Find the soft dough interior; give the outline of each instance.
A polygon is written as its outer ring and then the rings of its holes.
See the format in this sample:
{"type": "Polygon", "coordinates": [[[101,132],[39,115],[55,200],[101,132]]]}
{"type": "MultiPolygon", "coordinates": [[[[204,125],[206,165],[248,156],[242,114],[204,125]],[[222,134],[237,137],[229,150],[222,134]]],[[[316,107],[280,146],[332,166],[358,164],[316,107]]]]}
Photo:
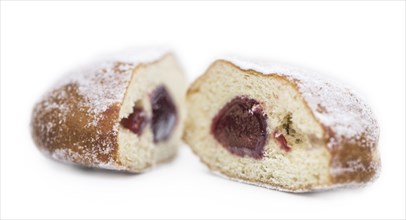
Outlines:
{"type": "Polygon", "coordinates": [[[196,81],[189,90],[187,98],[188,114],[184,139],[192,148],[195,153],[213,170],[218,171],[232,178],[271,187],[276,187],[293,191],[299,191],[307,188],[325,185],[329,183],[329,172],[330,154],[322,140],[323,133],[322,128],[305,105],[300,95],[293,85],[283,78],[275,75],[265,76],[256,72],[242,70],[225,61],[217,61],[209,68],[208,72],[196,81]],[[264,155],[262,159],[255,159],[248,156],[242,157],[231,153],[218,142],[210,132],[212,120],[221,108],[236,96],[245,96],[256,100],[261,103],[264,110],[267,115],[267,141],[264,148],[264,155]],[[273,133],[276,129],[281,131],[286,138],[291,149],[288,153],[282,149],[279,142],[275,140],[273,133]]]}
{"type": "Polygon", "coordinates": [[[152,112],[150,96],[152,91],[161,85],[165,86],[176,106],[178,119],[176,126],[168,139],[157,143],[153,143],[153,133],[151,129],[151,123],[148,122],[141,135],[138,135],[120,125],[119,128],[118,140],[119,146],[118,152],[119,160],[123,165],[135,171],[142,171],[147,168],[152,166],[159,162],[171,159],[177,153],[177,148],[181,143],[181,138],[183,127],[183,123],[185,115],[184,102],[184,96],[186,88],[186,79],[181,69],[177,64],[175,59],[171,55],[167,55],[161,59],[151,64],[143,64],[134,69],[134,74],[127,89],[124,100],[120,109],[119,118],[121,119],[126,117],[133,112],[133,106],[142,107],[146,113],[150,122],[152,117],[152,112]]]}

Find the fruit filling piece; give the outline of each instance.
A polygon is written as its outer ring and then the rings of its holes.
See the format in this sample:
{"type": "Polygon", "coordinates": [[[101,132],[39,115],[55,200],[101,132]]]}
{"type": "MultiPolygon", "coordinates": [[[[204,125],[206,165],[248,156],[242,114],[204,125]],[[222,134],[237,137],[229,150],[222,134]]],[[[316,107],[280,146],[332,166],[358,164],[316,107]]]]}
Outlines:
{"type": "Polygon", "coordinates": [[[280,148],[286,152],[290,152],[291,151],[291,147],[289,146],[287,141],[285,137],[281,132],[277,131],[275,131],[274,134],[274,138],[279,142],[280,148]]]}
{"type": "Polygon", "coordinates": [[[265,114],[261,105],[257,100],[243,96],[237,96],[225,105],[212,120],[211,133],[220,144],[231,153],[240,156],[248,156],[257,159],[261,159],[264,153],[264,149],[267,139],[267,115],[265,114]]]}
{"type": "Polygon", "coordinates": [[[151,126],[153,133],[153,139],[154,143],[167,140],[175,129],[178,120],[178,116],[176,107],[174,102],[171,96],[164,85],[159,86],[150,94],[150,98],[152,110],[152,117],[151,126]]]}
{"type": "Polygon", "coordinates": [[[142,107],[135,106],[133,107],[133,111],[127,118],[123,118],[120,123],[121,123],[122,126],[128,129],[134,133],[138,135],[141,135],[143,131],[143,130],[146,125],[148,121],[146,112],[144,111],[142,107]]]}

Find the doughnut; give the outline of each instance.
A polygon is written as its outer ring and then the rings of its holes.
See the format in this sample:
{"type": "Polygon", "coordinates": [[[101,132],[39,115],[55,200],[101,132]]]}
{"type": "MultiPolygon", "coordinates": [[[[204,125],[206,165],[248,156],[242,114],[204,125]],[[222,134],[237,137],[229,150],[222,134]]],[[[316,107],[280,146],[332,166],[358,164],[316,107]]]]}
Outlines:
{"type": "Polygon", "coordinates": [[[277,64],[271,62],[232,57],[215,61],[204,74],[194,81],[187,91],[186,100],[188,111],[183,138],[192,150],[209,169],[220,175],[236,181],[288,192],[306,192],[353,186],[361,186],[377,178],[380,168],[380,159],[377,147],[379,135],[379,127],[370,107],[350,89],[319,74],[294,67],[277,64]]]}
{"type": "Polygon", "coordinates": [[[181,142],[185,112],[184,95],[186,91],[186,79],[184,74],[173,55],[165,50],[155,49],[141,49],[128,51],[102,59],[88,66],[83,67],[69,73],[44,95],[40,101],[35,104],[32,114],[31,127],[33,139],[40,151],[54,159],[65,162],[82,166],[134,172],[143,172],[161,162],[167,161],[174,157],[181,142]]]}

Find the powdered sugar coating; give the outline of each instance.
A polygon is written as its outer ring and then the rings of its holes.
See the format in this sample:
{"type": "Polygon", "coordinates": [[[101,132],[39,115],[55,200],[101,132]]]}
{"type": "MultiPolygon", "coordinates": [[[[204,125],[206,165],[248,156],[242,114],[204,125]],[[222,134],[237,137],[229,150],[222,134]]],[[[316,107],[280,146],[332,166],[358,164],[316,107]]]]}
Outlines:
{"type": "Polygon", "coordinates": [[[319,74],[301,69],[297,67],[289,66],[262,61],[245,59],[237,57],[227,57],[226,60],[232,63],[242,69],[247,70],[253,70],[265,74],[274,74],[283,76],[296,85],[308,105],[317,119],[327,128],[334,133],[328,141],[328,147],[333,148],[344,139],[348,142],[359,144],[364,147],[374,147],[378,140],[379,134],[379,128],[376,120],[371,110],[365,102],[352,90],[337,82],[333,82],[319,74]]]}
{"type": "MultiPolygon", "coordinates": [[[[115,103],[120,103],[123,99],[134,68],[140,64],[152,62],[160,58],[167,53],[167,49],[157,48],[149,49],[137,49],[125,51],[107,57],[84,68],[80,68],[67,74],[64,78],[55,85],[54,88],[58,88],[70,84],[77,85],[78,93],[85,99],[83,103],[80,103],[87,109],[89,116],[93,118],[92,125],[96,125],[100,117],[94,117],[105,111],[115,103]]],[[[46,108],[50,108],[54,107],[59,108],[67,108],[68,106],[51,103],[46,103],[50,106],[45,106],[46,108]]],[[[63,90],[59,93],[54,95],[62,96],[67,95],[63,90]]],[[[53,93],[50,92],[46,94],[45,98],[53,93]]],[[[62,112],[67,112],[66,110],[62,112]]]]}
{"type": "Polygon", "coordinates": [[[147,63],[152,62],[162,57],[167,51],[164,49],[141,49],[122,52],[104,59],[98,62],[85,69],[80,69],[71,73],[57,85],[61,86],[72,83],[77,84],[79,93],[81,95],[86,99],[84,103],[89,109],[90,113],[97,114],[105,111],[112,103],[121,102],[124,96],[126,88],[131,77],[132,72],[135,67],[142,63],[147,63]]]}

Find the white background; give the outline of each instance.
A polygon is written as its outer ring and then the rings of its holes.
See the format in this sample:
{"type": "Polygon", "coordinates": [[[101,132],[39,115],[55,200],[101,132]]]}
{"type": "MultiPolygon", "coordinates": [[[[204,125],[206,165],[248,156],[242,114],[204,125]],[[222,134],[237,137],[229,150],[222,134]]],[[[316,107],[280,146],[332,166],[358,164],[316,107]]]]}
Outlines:
{"type": "Polygon", "coordinates": [[[405,218],[405,2],[208,2],[1,2],[1,218],[201,218],[220,217],[243,218],[405,218]],[[190,81],[202,73],[211,61],[219,55],[234,54],[295,64],[327,73],[354,87],[367,98],[378,118],[381,127],[380,146],[383,166],[380,178],[373,184],[361,189],[349,189],[299,195],[279,192],[234,182],[210,174],[186,146],[182,147],[178,158],[170,164],[160,166],[148,173],[137,175],[81,169],[52,161],[41,155],[32,142],[29,131],[29,122],[32,106],[49,86],[64,73],[101,55],[131,47],[149,45],[168,46],[174,49],[189,76],[190,81]]]}

